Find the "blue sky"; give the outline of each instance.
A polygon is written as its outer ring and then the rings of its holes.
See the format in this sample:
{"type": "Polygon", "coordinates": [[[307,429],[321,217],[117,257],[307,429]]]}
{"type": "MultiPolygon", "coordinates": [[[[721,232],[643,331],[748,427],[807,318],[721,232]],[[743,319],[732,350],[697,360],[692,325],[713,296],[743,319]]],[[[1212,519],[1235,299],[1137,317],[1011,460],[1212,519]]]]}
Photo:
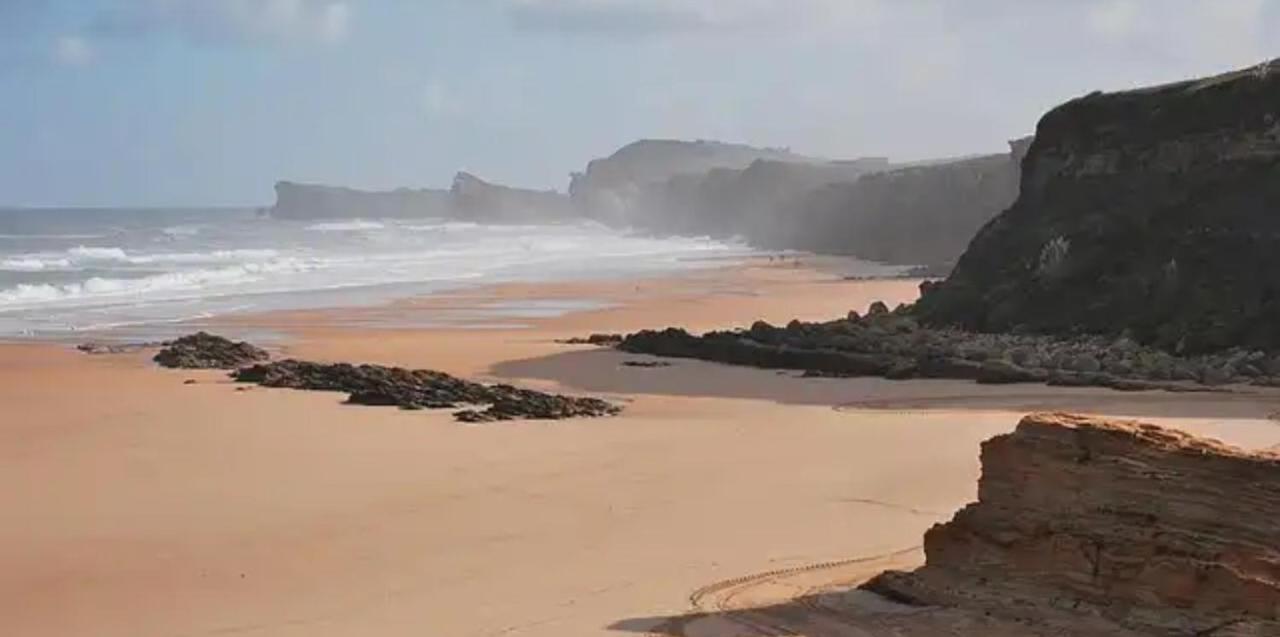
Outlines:
{"type": "Polygon", "coordinates": [[[1089,90],[1125,88],[1246,66],[1280,54],[1280,0],[0,0],[0,205],[86,205],[269,204],[277,178],[368,187],[446,186],[457,169],[515,185],[564,189],[568,173],[630,141],[645,137],[716,138],[834,157],[877,155],[911,159],[1001,150],[1006,140],[1031,131],[1045,109],[1089,90]]]}

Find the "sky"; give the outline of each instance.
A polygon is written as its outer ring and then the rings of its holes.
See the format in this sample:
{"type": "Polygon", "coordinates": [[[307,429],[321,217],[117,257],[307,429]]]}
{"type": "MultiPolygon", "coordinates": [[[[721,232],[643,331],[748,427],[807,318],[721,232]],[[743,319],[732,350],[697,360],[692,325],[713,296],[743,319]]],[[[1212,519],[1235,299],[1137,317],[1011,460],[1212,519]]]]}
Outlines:
{"type": "Polygon", "coordinates": [[[1115,90],[1221,72],[1280,56],[1280,0],[0,0],[0,205],[55,206],[267,205],[277,179],[371,188],[446,187],[459,169],[514,186],[565,189],[571,171],[640,138],[719,139],[836,158],[876,155],[908,160],[1002,151],[1008,140],[1032,132],[1039,117],[1052,106],[1094,90],[1115,90]]]}

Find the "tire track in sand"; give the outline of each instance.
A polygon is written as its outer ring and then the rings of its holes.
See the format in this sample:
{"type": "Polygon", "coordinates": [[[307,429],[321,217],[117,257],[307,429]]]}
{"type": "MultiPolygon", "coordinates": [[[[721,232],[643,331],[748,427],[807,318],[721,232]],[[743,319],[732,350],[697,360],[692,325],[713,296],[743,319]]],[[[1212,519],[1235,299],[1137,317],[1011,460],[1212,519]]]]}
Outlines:
{"type": "Polygon", "coordinates": [[[690,611],[683,616],[670,619],[648,632],[645,637],[685,637],[690,625],[700,620],[713,617],[733,625],[735,629],[734,637],[795,635],[796,621],[793,610],[802,609],[814,619],[854,626],[846,617],[833,608],[819,603],[816,596],[824,592],[857,584],[887,569],[911,564],[910,557],[918,554],[922,547],[914,547],[877,555],[823,562],[761,572],[713,582],[695,590],[689,595],[690,611]],[[753,593],[760,594],[765,589],[776,589],[763,601],[756,599],[741,603],[737,600],[753,593]],[[778,606],[793,606],[787,618],[777,611],[778,606]],[[789,589],[787,593],[777,594],[779,590],[789,589]],[[816,582],[805,581],[816,577],[816,582]]]}

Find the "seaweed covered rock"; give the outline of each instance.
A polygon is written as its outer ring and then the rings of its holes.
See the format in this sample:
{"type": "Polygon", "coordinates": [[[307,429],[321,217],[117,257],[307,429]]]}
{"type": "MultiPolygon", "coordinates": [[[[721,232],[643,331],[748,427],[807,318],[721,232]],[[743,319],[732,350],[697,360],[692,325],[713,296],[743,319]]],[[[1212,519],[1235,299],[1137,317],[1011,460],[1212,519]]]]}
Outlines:
{"type": "Polygon", "coordinates": [[[271,357],[266,351],[246,342],[236,342],[226,338],[201,331],[166,343],[154,357],[154,361],[163,367],[187,369],[234,369],[267,360],[271,357]]]}
{"type": "Polygon", "coordinates": [[[377,365],[326,364],[294,360],[284,360],[244,368],[232,373],[236,381],[271,387],[349,393],[349,403],[376,406],[395,406],[405,409],[460,409],[454,416],[463,422],[483,422],[520,419],[558,419],[617,415],[621,409],[605,400],[557,395],[503,385],[486,385],[460,379],[439,371],[415,370],[377,365]]]}
{"type": "Polygon", "coordinates": [[[1280,200],[1280,61],[1216,77],[1118,93],[1094,93],[1059,106],[1044,116],[1022,167],[1020,195],[1012,207],[988,223],[974,238],[946,282],[930,287],[916,306],[919,317],[928,324],[991,332],[1028,331],[1055,334],[1119,334],[1127,330],[1137,341],[1178,353],[1209,352],[1235,346],[1251,349],[1280,350],[1280,200]]]}
{"type": "Polygon", "coordinates": [[[865,586],[901,602],[965,609],[1033,625],[1054,619],[1081,627],[1074,634],[1101,634],[1083,628],[1085,622],[1107,622],[1144,635],[1280,635],[1280,454],[1250,452],[1154,425],[1060,414],[1026,416],[1014,433],[995,437],[982,446],[982,471],[977,502],[958,512],[950,522],[933,527],[925,536],[926,565],[913,572],[887,572],[865,586]]]}

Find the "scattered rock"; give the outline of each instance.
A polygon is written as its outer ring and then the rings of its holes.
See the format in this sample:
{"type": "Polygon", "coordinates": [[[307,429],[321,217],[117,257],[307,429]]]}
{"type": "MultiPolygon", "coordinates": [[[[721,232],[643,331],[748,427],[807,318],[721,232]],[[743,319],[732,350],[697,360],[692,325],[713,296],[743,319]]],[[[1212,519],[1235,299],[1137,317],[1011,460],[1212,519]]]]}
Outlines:
{"type": "MultiPolygon", "coordinates": [[[[1061,414],[1039,414],[1026,417],[1014,433],[995,437],[982,446],[982,471],[977,502],[958,512],[950,522],[932,527],[925,535],[926,565],[913,572],[886,572],[864,586],[900,602],[963,609],[1032,625],[1047,621],[1082,626],[1082,622],[1105,622],[1140,635],[1280,635],[1280,454],[1251,453],[1210,440],[1144,423],[1113,421],[1061,414]]],[[[1105,634],[1083,628],[1078,634],[1105,634]]]]}
{"type": "Polygon", "coordinates": [[[460,379],[441,372],[426,370],[414,370],[376,365],[326,364],[292,360],[284,360],[243,368],[231,374],[236,381],[271,387],[349,393],[349,404],[399,407],[403,409],[456,409],[470,405],[490,405],[483,410],[467,409],[455,413],[456,418],[465,422],[483,422],[518,419],[555,419],[617,415],[622,410],[618,407],[600,399],[561,396],[503,385],[489,386],[460,379]]]}
{"type": "MultiPolygon", "coordinates": [[[[678,328],[642,331],[625,337],[617,346],[621,351],[667,357],[687,358],[772,369],[800,370],[807,377],[879,376],[895,380],[915,378],[954,378],[992,384],[1047,383],[1052,385],[1106,387],[1122,391],[1181,390],[1243,382],[1265,385],[1272,376],[1239,376],[1229,361],[1241,355],[1233,352],[1180,359],[1132,341],[1083,336],[1070,339],[1029,334],[987,334],[921,327],[907,314],[875,311],[856,320],[842,319],[821,323],[790,322],[779,328],[759,320],[746,330],[712,332],[698,336],[678,328]]],[[[1246,354],[1265,364],[1265,355],[1246,354]]]]}
{"type": "Polygon", "coordinates": [[[210,334],[202,331],[167,343],[154,357],[154,361],[166,368],[197,369],[234,369],[270,359],[266,351],[245,342],[234,342],[226,338],[210,334]]]}
{"type": "Polygon", "coordinates": [[[610,347],[615,346],[622,341],[624,335],[609,333],[594,333],[585,338],[576,337],[559,341],[563,344],[582,345],[593,345],[605,347],[610,347]]]}
{"type": "Polygon", "coordinates": [[[625,361],[621,364],[626,367],[647,368],[659,368],[670,367],[671,363],[663,361],[625,361]]]}

